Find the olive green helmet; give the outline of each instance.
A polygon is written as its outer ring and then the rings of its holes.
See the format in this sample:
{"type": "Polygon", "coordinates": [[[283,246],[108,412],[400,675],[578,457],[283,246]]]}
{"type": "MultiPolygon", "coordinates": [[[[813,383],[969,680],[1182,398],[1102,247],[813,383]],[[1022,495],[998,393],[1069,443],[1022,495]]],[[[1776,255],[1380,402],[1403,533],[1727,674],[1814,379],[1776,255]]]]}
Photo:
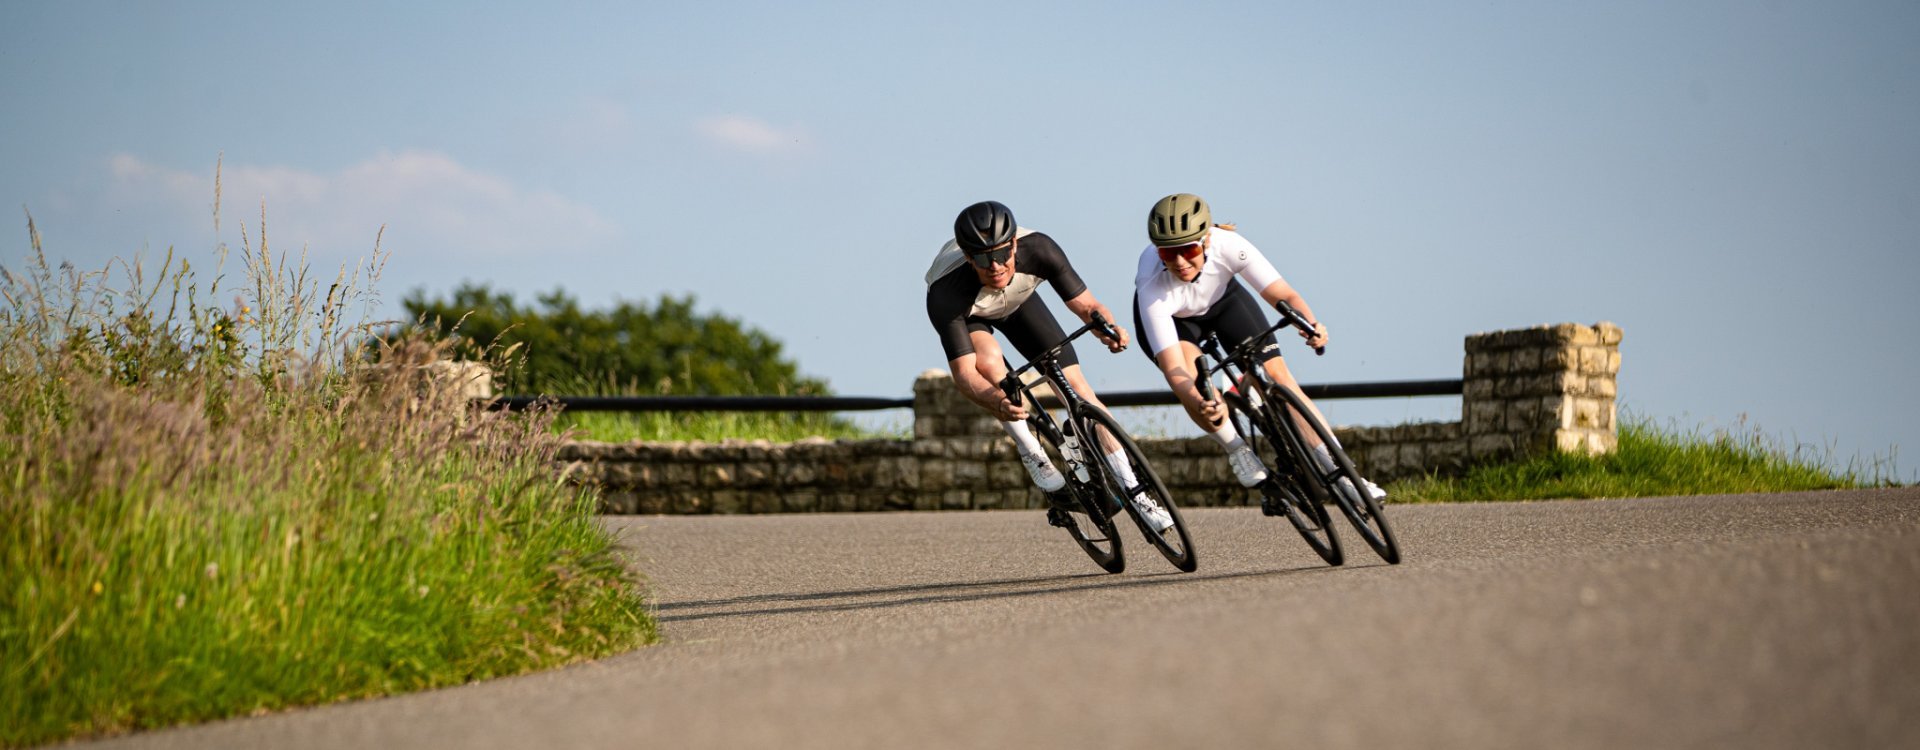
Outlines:
{"type": "Polygon", "coordinates": [[[1206,202],[1196,195],[1181,193],[1166,196],[1154,204],[1148,218],[1148,234],[1153,245],[1164,247],[1192,244],[1204,238],[1211,223],[1210,211],[1206,202]]]}

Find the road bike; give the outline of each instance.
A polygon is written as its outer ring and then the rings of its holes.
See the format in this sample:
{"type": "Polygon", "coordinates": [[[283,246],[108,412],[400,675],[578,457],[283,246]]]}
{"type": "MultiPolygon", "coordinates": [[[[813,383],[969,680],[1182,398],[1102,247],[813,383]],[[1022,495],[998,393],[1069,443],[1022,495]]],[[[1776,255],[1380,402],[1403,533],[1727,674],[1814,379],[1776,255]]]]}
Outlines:
{"type": "MultiPolygon", "coordinates": [[[[1301,394],[1274,381],[1256,356],[1271,333],[1290,326],[1311,334],[1315,328],[1283,301],[1275,303],[1281,319],[1265,331],[1230,349],[1216,336],[1209,336],[1199,360],[1197,379],[1203,400],[1212,400],[1211,374],[1221,371],[1232,385],[1222,390],[1236,430],[1257,453],[1269,476],[1259,486],[1264,514],[1285,516],[1318,555],[1331,565],[1342,565],[1345,557],[1325,504],[1336,504],[1366,542],[1385,562],[1400,563],[1398,543],[1378,500],[1372,496],[1350,458],[1337,443],[1329,426],[1308,406],[1301,394]],[[1302,427],[1327,448],[1334,469],[1323,472],[1311,456],[1312,444],[1302,427]]],[[[1324,347],[1314,347],[1317,355],[1324,354],[1324,347]]]]}
{"type": "Polygon", "coordinates": [[[1135,441],[1104,408],[1090,402],[1070,386],[1057,357],[1075,338],[1097,329],[1110,338],[1117,334],[1097,312],[1091,321],[1018,369],[1011,369],[999,386],[1013,404],[1029,404],[1028,421],[1067,480],[1063,492],[1073,508],[1051,507],[1048,513],[1049,523],[1063,527],[1096,564],[1113,574],[1125,568],[1123,548],[1112,519],[1123,509],[1132,518],[1144,537],[1176,568],[1186,573],[1197,569],[1197,559],[1186,524],[1165,485],[1135,441]],[[1125,486],[1102,455],[1118,448],[1130,463],[1136,482],[1125,486]],[[1147,502],[1156,503],[1172,518],[1172,526],[1156,532],[1142,507],[1147,502]],[[1050,386],[1063,414],[1057,420],[1034,393],[1034,386],[1042,382],[1050,386]],[[1020,377],[1031,370],[1043,378],[1031,384],[1020,377]]]}

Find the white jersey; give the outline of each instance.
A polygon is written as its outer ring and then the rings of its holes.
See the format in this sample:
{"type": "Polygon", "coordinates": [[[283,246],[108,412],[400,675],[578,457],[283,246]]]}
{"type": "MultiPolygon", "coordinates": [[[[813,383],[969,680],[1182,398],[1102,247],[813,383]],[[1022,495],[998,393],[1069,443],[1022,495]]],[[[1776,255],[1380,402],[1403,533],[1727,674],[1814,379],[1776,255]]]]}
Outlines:
{"type": "Polygon", "coordinates": [[[1179,343],[1173,319],[1204,315],[1226,294],[1236,275],[1245,280],[1257,295],[1282,277],[1258,249],[1235,231],[1213,226],[1210,230],[1210,243],[1200,275],[1190,282],[1179,281],[1160,260],[1157,248],[1150,245],[1140,255],[1136,277],[1136,303],[1142,329],[1139,333],[1154,356],[1179,343]]]}

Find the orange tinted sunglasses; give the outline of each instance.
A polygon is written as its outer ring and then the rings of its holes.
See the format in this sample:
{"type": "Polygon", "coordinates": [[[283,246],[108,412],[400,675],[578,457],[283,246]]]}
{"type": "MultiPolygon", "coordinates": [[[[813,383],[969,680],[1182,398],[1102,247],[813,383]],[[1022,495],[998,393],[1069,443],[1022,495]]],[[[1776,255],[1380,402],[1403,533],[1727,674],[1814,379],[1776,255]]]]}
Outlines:
{"type": "Polygon", "coordinates": [[[1158,247],[1157,249],[1160,259],[1164,262],[1171,262],[1177,257],[1192,261],[1196,259],[1203,253],[1204,247],[1203,243],[1196,242],[1189,245],[1166,247],[1158,247]]]}

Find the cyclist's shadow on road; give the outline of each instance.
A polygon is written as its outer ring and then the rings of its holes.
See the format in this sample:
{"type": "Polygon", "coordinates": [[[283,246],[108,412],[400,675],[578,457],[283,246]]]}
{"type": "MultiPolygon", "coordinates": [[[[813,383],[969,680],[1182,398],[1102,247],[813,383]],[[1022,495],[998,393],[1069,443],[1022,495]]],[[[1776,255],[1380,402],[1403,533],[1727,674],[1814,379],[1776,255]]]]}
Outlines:
{"type": "Polygon", "coordinates": [[[718,599],[663,602],[654,606],[657,623],[692,622],[721,619],[879,609],[1080,592],[1090,592],[1338,570],[1322,564],[1298,567],[1252,571],[1188,574],[1169,571],[1141,576],[1118,577],[1104,572],[981,581],[937,583],[831,591],[759,594],[718,599]]]}

